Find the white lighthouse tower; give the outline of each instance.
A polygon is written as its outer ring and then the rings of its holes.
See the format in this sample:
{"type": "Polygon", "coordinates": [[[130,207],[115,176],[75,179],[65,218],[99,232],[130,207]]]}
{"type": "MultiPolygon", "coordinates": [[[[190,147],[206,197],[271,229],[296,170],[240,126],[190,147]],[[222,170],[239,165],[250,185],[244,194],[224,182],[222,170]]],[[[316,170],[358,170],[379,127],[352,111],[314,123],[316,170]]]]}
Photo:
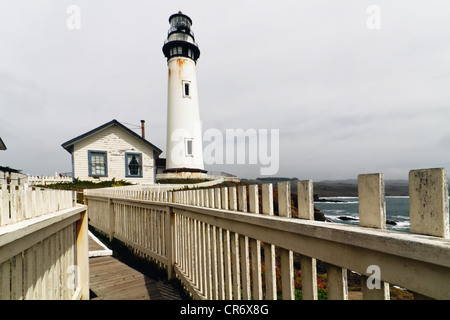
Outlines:
{"type": "Polygon", "coordinates": [[[180,11],[169,18],[170,27],[167,39],[164,44],[163,51],[168,63],[168,91],[166,169],[164,173],[175,173],[181,177],[197,177],[205,175],[203,159],[202,134],[199,109],[198,92],[196,74],[196,62],[200,55],[200,51],[195,41],[194,35],[191,29],[192,20],[180,11]]]}

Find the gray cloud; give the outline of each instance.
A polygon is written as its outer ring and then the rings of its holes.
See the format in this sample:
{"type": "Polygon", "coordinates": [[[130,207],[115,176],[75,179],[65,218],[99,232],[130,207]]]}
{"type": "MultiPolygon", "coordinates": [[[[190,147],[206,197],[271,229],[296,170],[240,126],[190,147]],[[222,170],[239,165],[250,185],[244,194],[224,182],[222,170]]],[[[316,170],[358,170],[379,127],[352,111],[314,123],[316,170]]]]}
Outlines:
{"type": "MultiPolygon", "coordinates": [[[[202,53],[197,65],[201,114],[204,128],[231,128],[280,129],[280,176],[320,179],[353,178],[360,172],[384,172],[388,178],[405,178],[409,169],[424,167],[450,167],[450,152],[447,125],[450,118],[450,42],[450,3],[441,1],[345,1],[197,1],[172,3],[135,1],[39,1],[24,0],[0,2],[0,135],[9,149],[0,153],[0,163],[34,174],[50,174],[72,170],[69,154],[60,147],[61,143],[113,119],[137,125],[144,118],[148,127],[147,137],[161,149],[165,150],[166,128],[167,67],[161,49],[168,27],[168,16],[181,9],[194,20],[193,28],[202,53]],[[67,7],[73,4],[81,8],[81,30],[70,30],[66,28],[67,7]],[[366,25],[368,6],[376,4],[381,10],[381,30],[369,30],[366,25]]],[[[248,176],[259,175],[259,166],[223,165],[210,168],[248,176]]]]}

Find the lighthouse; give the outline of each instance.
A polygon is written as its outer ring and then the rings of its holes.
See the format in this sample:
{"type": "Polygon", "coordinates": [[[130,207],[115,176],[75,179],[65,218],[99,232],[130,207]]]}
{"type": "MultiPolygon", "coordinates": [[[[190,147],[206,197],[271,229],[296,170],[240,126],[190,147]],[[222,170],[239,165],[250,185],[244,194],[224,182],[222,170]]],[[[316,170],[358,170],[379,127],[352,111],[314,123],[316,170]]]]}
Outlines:
{"type": "Polygon", "coordinates": [[[164,173],[174,173],[181,177],[199,177],[207,174],[204,169],[202,141],[202,133],[199,108],[198,91],[196,73],[196,65],[200,52],[191,28],[192,20],[181,11],[169,17],[170,28],[162,50],[167,59],[168,71],[167,129],[166,169],[164,173]]]}

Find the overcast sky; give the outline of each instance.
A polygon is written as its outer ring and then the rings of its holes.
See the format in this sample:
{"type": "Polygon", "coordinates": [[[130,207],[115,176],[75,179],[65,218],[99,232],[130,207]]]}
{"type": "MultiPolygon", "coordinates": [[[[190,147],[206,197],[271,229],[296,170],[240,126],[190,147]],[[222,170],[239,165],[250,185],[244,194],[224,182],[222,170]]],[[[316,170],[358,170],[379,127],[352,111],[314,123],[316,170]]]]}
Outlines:
{"type": "MultiPolygon", "coordinates": [[[[92,1],[0,0],[0,136],[9,149],[0,152],[0,165],[21,169],[25,173],[45,175],[71,171],[71,155],[61,147],[62,143],[114,119],[138,127],[141,119],[146,120],[146,138],[162,150],[166,150],[167,63],[161,49],[167,35],[169,15],[181,10],[192,18],[194,32],[201,51],[197,66],[201,118],[204,130],[214,128],[223,132],[227,129],[279,129],[279,176],[314,180],[354,178],[361,173],[383,172],[386,179],[407,179],[410,169],[441,167],[450,168],[450,1],[309,0],[146,1],[100,0],[92,1]],[[66,11],[71,4],[80,8],[80,29],[69,29],[66,22],[73,16],[66,11]]],[[[260,176],[260,165],[239,165],[225,164],[205,167],[248,177],[260,176]]]]}

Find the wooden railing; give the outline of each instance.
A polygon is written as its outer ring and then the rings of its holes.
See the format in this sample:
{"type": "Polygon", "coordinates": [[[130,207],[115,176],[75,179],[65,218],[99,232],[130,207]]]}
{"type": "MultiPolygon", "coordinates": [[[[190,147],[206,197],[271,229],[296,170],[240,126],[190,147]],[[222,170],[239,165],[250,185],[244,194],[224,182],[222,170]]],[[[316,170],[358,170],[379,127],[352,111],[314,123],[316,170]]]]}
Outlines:
{"type": "Polygon", "coordinates": [[[320,260],[327,264],[328,299],[348,299],[347,269],[362,274],[363,299],[389,299],[389,286],[394,285],[413,291],[416,298],[427,297],[442,299],[450,299],[450,250],[447,176],[444,168],[410,171],[411,234],[385,230],[384,178],[382,174],[359,175],[358,179],[360,218],[360,227],[313,220],[313,181],[298,181],[298,203],[294,204],[297,210],[292,210],[290,183],[278,183],[277,198],[274,204],[272,184],[163,192],[110,190],[106,191],[87,191],[86,197],[91,225],[113,238],[123,241],[137,253],[164,265],[167,269],[169,278],[178,277],[195,299],[275,299],[279,298],[294,299],[294,262],[301,267],[302,299],[318,299],[316,262],[320,260]],[[277,283],[277,274],[282,275],[277,283]]]}
{"type": "Polygon", "coordinates": [[[62,191],[39,189],[2,185],[0,189],[0,300],[35,299],[89,299],[88,242],[88,230],[86,206],[75,205],[76,197],[71,191],[62,191]]]}

